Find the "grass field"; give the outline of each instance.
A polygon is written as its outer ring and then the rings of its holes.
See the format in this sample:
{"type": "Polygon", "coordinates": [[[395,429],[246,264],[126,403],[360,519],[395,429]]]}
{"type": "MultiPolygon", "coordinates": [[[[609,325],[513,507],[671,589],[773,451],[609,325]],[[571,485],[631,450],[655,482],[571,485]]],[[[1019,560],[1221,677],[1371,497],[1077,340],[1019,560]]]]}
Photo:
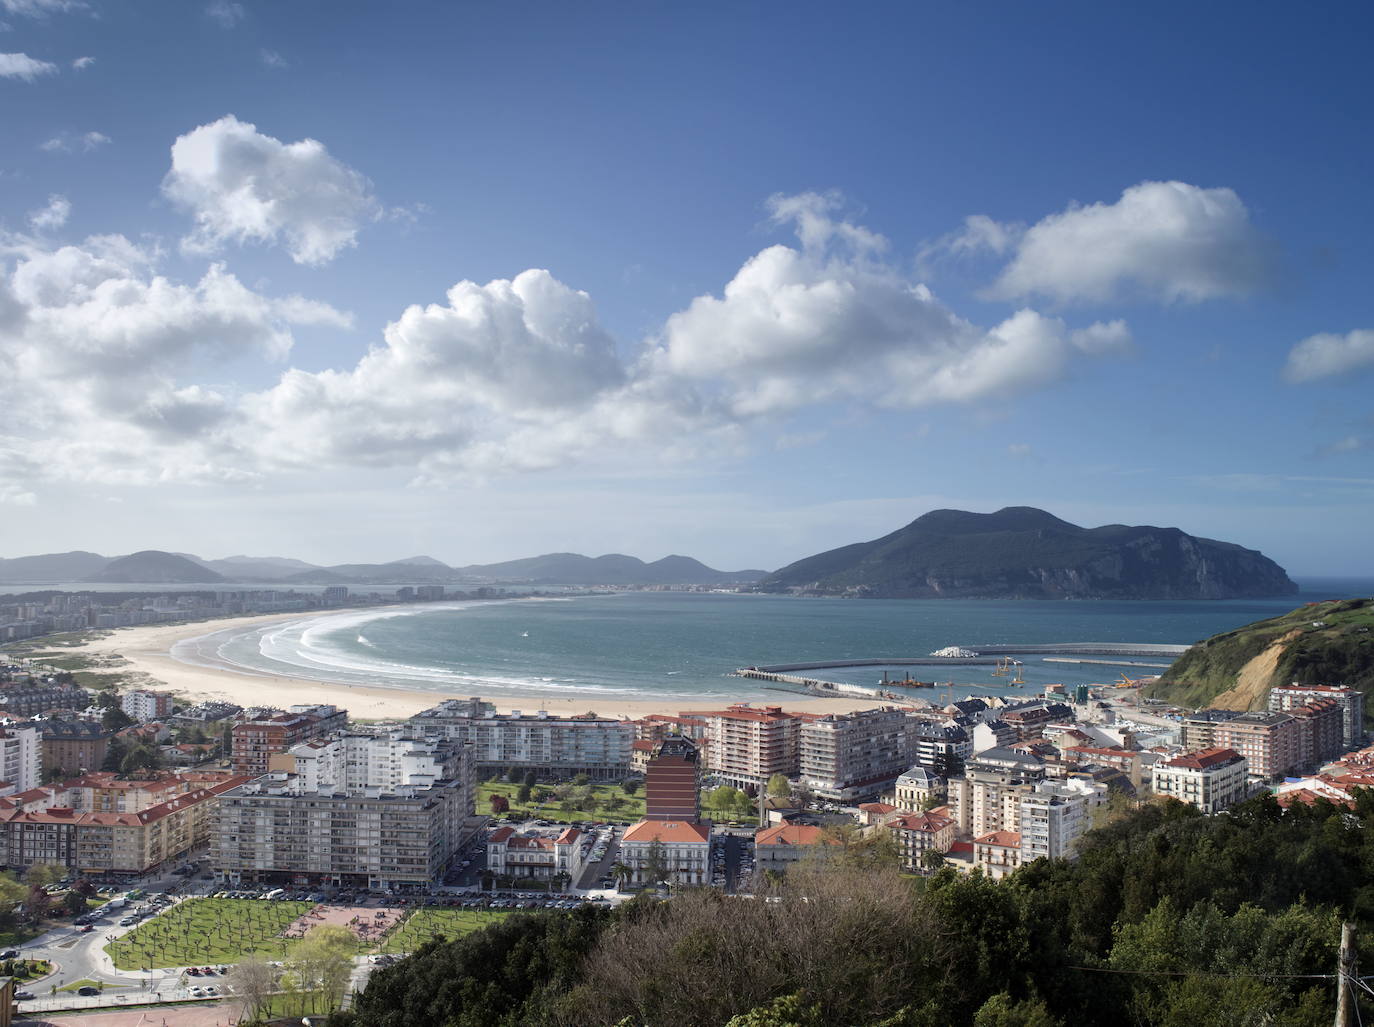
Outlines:
{"type": "Polygon", "coordinates": [[[508,913],[497,911],[440,909],[421,909],[414,912],[394,931],[385,940],[379,951],[386,953],[412,952],[425,942],[435,937],[443,936],[451,939],[481,929],[506,917],[508,913]]]}
{"type": "Polygon", "coordinates": [[[567,799],[559,798],[556,785],[535,785],[534,793],[546,792],[551,796],[542,804],[535,801],[521,803],[516,799],[522,785],[503,782],[484,782],[479,786],[476,807],[480,814],[490,813],[490,795],[502,795],[510,802],[510,819],[538,818],[563,823],[581,820],[596,820],[611,823],[632,823],[642,819],[645,811],[642,785],[636,795],[627,795],[618,784],[597,784],[580,787],[567,785],[569,792],[567,799]]]}
{"type": "Polygon", "coordinates": [[[145,923],[106,947],[117,968],[127,970],[151,967],[181,966],[235,962],[253,953],[269,960],[283,960],[296,942],[281,938],[280,931],[314,905],[308,902],[266,901],[243,899],[207,899],[189,899],[145,923]]]}

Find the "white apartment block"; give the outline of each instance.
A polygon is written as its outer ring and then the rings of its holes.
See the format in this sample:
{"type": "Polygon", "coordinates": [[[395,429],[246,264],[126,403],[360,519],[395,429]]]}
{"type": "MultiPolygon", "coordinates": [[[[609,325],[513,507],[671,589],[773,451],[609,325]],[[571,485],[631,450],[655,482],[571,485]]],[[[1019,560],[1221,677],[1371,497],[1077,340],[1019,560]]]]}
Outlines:
{"type": "Polygon", "coordinates": [[[399,734],[388,741],[347,736],[324,744],[306,743],[293,748],[298,773],[275,771],[224,793],[212,844],[212,866],[226,881],[333,885],[382,889],[420,887],[439,879],[454,855],[478,827],[473,818],[474,778],[469,751],[438,740],[409,739],[399,734]]]}
{"type": "Polygon", "coordinates": [[[804,784],[816,794],[831,800],[847,802],[883,793],[912,762],[912,742],[908,730],[909,719],[905,711],[890,707],[840,714],[831,714],[802,722],[799,735],[799,773],[804,784]]]}
{"type": "Polygon", "coordinates": [[[977,837],[992,832],[1014,832],[1019,830],[1019,813],[1022,796],[1031,790],[1031,786],[1044,779],[1046,773],[1043,761],[1037,757],[1003,748],[994,748],[978,754],[967,762],[964,776],[950,779],[947,785],[947,806],[960,831],[977,837]]]}
{"type": "Polygon", "coordinates": [[[120,701],[123,712],[134,720],[141,723],[161,719],[171,715],[174,704],[173,693],[141,689],[128,691],[122,694],[120,701]]]}
{"type": "Polygon", "coordinates": [[[629,773],[635,730],[633,722],[603,718],[591,713],[569,717],[553,716],[549,712],[497,714],[492,706],[475,697],[467,700],[447,700],[414,716],[409,722],[414,732],[472,745],[474,763],[481,768],[526,769],[543,775],[568,777],[582,772],[593,778],[616,778],[629,773]]]}
{"type": "Polygon", "coordinates": [[[1196,807],[1206,813],[1217,813],[1245,799],[1251,793],[1248,781],[1249,769],[1246,759],[1233,750],[1225,748],[1213,748],[1185,755],[1155,764],[1152,770],[1152,786],[1156,794],[1172,797],[1196,807]]]}
{"type": "Polygon", "coordinates": [[[1024,865],[1038,858],[1059,859],[1072,858],[1078,839],[1091,827],[1093,811],[1107,801],[1107,787],[1079,777],[1061,781],[1040,781],[1021,796],[1018,811],[1020,844],[1020,863],[1024,865]]]}
{"type": "Polygon", "coordinates": [[[7,795],[30,790],[38,786],[41,779],[41,739],[37,727],[18,725],[0,728],[0,795],[7,795]]]}

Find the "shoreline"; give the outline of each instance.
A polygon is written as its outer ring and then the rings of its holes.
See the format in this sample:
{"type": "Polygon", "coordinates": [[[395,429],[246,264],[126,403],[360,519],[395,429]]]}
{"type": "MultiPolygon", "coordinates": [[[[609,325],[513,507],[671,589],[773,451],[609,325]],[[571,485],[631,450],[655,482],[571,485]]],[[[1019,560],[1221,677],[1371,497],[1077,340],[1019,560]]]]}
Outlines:
{"type": "MultiPolygon", "coordinates": [[[[73,655],[117,656],[126,662],[110,672],[144,672],[156,681],[150,687],[164,687],[196,700],[221,700],[241,706],[285,707],[296,704],[325,703],[347,709],[351,720],[404,719],[447,698],[468,698],[459,692],[325,682],[289,676],[269,676],[183,663],[170,655],[175,643],[235,628],[327,617],[331,614],[319,611],[306,614],[298,612],[223,618],[186,624],[134,626],[110,629],[110,635],[69,648],[73,655]]],[[[675,715],[686,709],[719,708],[721,700],[669,697],[659,700],[613,700],[592,696],[551,697],[546,693],[527,695],[507,693],[480,696],[503,713],[518,710],[527,713],[543,710],[561,716],[594,712],[604,717],[636,719],[653,714],[675,715]]],[[[779,692],[778,698],[746,700],[756,706],[780,706],[796,712],[839,713],[873,708],[892,704],[849,697],[817,697],[779,692]]],[[[336,611],[340,615],[357,614],[356,608],[336,611]]]]}

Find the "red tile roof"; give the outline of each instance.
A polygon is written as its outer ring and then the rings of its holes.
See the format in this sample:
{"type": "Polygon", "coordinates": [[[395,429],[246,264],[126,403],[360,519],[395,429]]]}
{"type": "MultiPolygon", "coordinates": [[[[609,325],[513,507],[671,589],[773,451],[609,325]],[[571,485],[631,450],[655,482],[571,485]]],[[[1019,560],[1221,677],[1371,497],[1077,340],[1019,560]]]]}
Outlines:
{"type": "Polygon", "coordinates": [[[755,836],[755,847],[774,845],[813,845],[823,843],[835,843],[834,839],[827,839],[822,828],[812,825],[796,824],[785,821],[782,824],[758,831],[755,836]]]}
{"type": "Polygon", "coordinates": [[[671,821],[642,821],[626,829],[621,842],[651,842],[655,840],[666,843],[709,843],[710,827],[706,824],[671,821]]]}
{"type": "Polygon", "coordinates": [[[1006,848],[1020,848],[1021,836],[1018,832],[1006,831],[994,831],[979,837],[974,840],[975,845],[983,845],[1006,848]]]}
{"type": "Polygon", "coordinates": [[[1230,748],[1212,748],[1180,756],[1166,762],[1164,766],[1187,769],[1202,770],[1213,768],[1230,762],[1239,758],[1239,754],[1230,748]]]}
{"type": "Polygon", "coordinates": [[[952,825],[954,822],[951,818],[930,812],[910,814],[897,818],[889,823],[889,827],[893,829],[909,830],[930,833],[937,833],[952,825]]]}

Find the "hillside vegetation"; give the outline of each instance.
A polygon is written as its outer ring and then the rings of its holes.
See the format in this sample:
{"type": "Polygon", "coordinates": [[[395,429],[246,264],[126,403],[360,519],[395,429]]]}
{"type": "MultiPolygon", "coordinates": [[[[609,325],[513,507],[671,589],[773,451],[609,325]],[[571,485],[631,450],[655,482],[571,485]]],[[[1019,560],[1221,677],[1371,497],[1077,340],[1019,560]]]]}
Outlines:
{"type": "Polygon", "coordinates": [[[570,915],[515,916],[485,930],[423,945],[409,959],[375,973],[350,1012],[332,1016],[329,1027],[759,1027],[1066,1027],[1083,1024],[1127,1024],[1142,1027],[1317,1027],[1331,1022],[1336,949],[1342,918],[1354,921],[1363,939],[1374,926],[1374,832],[1368,830],[1374,795],[1363,793],[1354,812],[1322,803],[1285,812],[1267,795],[1219,816],[1205,816],[1170,799],[1116,815],[1084,837],[1078,862],[1038,860],[1001,882],[942,869],[920,890],[888,868],[796,866],[781,882],[765,884],[764,901],[736,900],[709,889],[679,890],[668,903],[644,897],[615,910],[584,908],[570,915]]]}
{"type": "Polygon", "coordinates": [[[988,515],[955,510],[934,510],[893,533],[870,542],[856,543],[800,560],[768,576],[758,586],[759,591],[900,598],[1016,598],[1197,599],[1288,595],[1298,590],[1281,567],[1258,552],[1234,544],[1196,537],[1172,527],[1110,525],[1086,529],[1031,507],[1009,507],[988,515]]]}
{"type": "Polygon", "coordinates": [[[1255,622],[1200,642],[1177,660],[1145,694],[1195,708],[1215,704],[1223,708],[1264,709],[1270,688],[1296,681],[1303,684],[1344,684],[1369,694],[1374,691],[1374,599],[1358,598],[1309,604],[1278,617],[1255,622]]]}

